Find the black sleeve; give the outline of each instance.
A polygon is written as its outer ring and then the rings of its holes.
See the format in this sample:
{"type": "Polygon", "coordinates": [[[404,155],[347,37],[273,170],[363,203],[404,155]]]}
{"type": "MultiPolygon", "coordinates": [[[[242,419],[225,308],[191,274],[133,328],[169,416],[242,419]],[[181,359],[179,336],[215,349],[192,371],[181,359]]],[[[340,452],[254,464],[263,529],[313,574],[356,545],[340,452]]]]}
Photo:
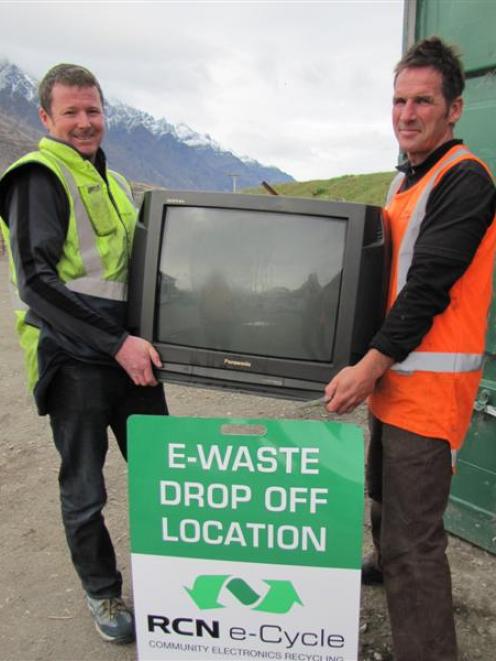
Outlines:
{"type": "Polygon", "coordinates": [[[68,289],[58,276],[57,265],[61,257],[69,220],[69,204],[65,190],[54,174],[44,166],[31,164],[16,171],[15,176],[6,180],[6,190],[3,200],[4,217],[9,227],[11,245],[20,297],[36,317],[68,337],[107,354],[114,355],[121,345],[128,333],[109,317],[88,306],[82,297],[68,289]]]}
{"type": "Polygon", "coordinates": [[[467,269],[487,229],[493,220],[495,212],[496,197],[493,183],[483,167],[475,161],[466,160],[450,169],[433,190],[427,203],[425,217],[421,225],[412,260],[405,284],[388,314],[381,329],[372,340],[371,346],[400,362],[418,346],[431,327],[435,316],[443,312],[449,304],[451,288],[467,269]]]}

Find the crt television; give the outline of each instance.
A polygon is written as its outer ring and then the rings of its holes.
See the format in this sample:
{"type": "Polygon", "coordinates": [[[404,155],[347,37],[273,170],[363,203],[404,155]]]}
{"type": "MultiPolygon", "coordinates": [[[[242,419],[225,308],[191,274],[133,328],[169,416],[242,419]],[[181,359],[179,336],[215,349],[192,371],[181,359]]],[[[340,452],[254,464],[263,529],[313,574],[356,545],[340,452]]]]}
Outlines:
{"type": "Polygon", "coordinates": [[[145,193],[135,234],[129,288],[129,329],[155,344],[164,365],[156,374],[162,380],[301,399],[317,397],[333,375],[362,356],[383,318],[387,281],[387,242],[380,208],[361,204],[277,196],[162,190],[153,190],[145,193]]]}

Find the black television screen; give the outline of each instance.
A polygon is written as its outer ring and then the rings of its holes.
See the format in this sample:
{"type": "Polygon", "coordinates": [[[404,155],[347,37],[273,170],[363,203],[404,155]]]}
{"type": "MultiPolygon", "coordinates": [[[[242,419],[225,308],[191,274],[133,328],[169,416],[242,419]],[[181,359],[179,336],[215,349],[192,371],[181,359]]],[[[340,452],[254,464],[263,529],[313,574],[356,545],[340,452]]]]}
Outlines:
{"type": "Polygon", "coordinates": [[[333,374],[346,364],[355,362],[363,353],[382,319],[386,287],[386,246],[380,209],[370,206],[293,198],[195,192],[150,191],[145,195],[135,236],[130,283],[130,327],[157,347],[165,367],[157,373],[160,379],[307,399],[320,393],[333,374]]]}

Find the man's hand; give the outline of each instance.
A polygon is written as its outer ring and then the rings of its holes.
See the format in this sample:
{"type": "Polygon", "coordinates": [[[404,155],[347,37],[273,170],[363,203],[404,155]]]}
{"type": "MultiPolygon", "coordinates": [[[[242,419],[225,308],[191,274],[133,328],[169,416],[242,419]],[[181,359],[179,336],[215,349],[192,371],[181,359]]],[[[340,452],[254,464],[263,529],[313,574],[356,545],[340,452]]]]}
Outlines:
{"type": "Polygon", "coordinates": [[[325,396],[327,401],[326,408],[330,413],[348,413],[352,411],[371,394],[375,387],[376,382],[395,361],[391,358],[372,348],[356,365],[344,368],[332,379],[325,389],[325,396]]]}
{"type": "Polygon", "coordinates": [[[114,357],[136,385],[147,386],[157,385],[157,381],[153,373],[152,364],[160,368],[162,364],[159,355],[155,348],[146,340],[136,336],[129,335],[124,342],[119,350],[114,357]]]}

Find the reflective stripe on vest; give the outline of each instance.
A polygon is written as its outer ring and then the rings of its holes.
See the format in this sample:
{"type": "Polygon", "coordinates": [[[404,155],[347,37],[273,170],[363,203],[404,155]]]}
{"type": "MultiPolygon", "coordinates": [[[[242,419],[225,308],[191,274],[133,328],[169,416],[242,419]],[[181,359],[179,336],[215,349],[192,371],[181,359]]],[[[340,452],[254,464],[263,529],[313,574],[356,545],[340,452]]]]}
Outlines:
{"type": "Polygon", "coordinates": [[[108,170],[108,171],[126,195],[128,199],[134,208],[135,203],[129,186],[125,178],[119,173],[112,170],[108,170]]]}
{"type": "Polygon", "coordinates": [[[9,271],[8,288],[11,301],[14,311],[20,311],[25,312],[30,308],[21,300],[16,282],[15,269],[12,256],[12,252],[10,242],[10,230],[1,217],[0,219],[0,237],[4,242],[5,248],[9,262],[9,271]]]}
{"type": "Polygon", "coordinates": [[[401,242],[398,254],[397,281],[395,296],[396,297],[406,283],[407,274],[411,264],[414,248],[420,229],[421,224],[424,219],[427,202],[434,186],[435,181],[441,170],[464,154],[471,154],[466,148],[461,147],[456,150],[433,171],[418,200],[413,210],[407,227],[401,242]]]}
{"type": "Polygon", "coordinates": [[[12,305],[14,310],[25,311],[29,309],[28,307],[20,297],[18,289],[15,283],[9,278],[8,287],[12,305]]]}
{"type": "Polygon", "coordinates": [[[482,354],[448,353],[450,352],[422,352],[412,351],[405,360],[399,363],[395,363],[391,368],[392,370],[403,373],[410,373],[414,371],[423,371],[449,373],[478,371],[482,366],[483,358],[482,354]]]}
{"type": "MultiPolygon", "coordinates": [[[[396,297],[406,283],[408,271],[411,265],[414,248],[425,214],[427,202],[439,173],[448,165],[465,154],[470,154],[469,150],[462,146],[457,149],[433,171],[418,200],[413,210],[407,227],[401,242],[398,254],[396,297]]],[[[399,373],[410,373],[416,370],[421,371],[449,373],[478,371],[482,366],[484,354],[412,351],[404,361],[394,364],[391,369],[399,373]]],[[[404,176],[400,173],[393,181],[388,192],[388,204],[400,188],[404,176]]]]}
{"type": "Polygon", "coordinates": [[[455,472],[457,459],[458,452],[454,449],[452,449],[451,452],[451,463],[452,471],[455,472]]]}
{"type": "MultiPolygon", "coordinates": [[[[80,195],[74,176],[62,161],[50,154],[50,158],[54,160],[62,172],[70,192],[74,206],[74,210],[79,240],[80,255],[86,275],[64,283],[67,288],[76,293],[95,296],[118,301],[125,301],[127,296],[127,283],[104,279],[104,266],[96,244],[94,229],[80,195]]],[[[117,183],[122,187],[122,182],[116,179],[117,183]]],[[[128,196],[128,191],[124,189],[128,196]]]]}
{"type": "Polygon", "coordinates": [[[403,181],[405,175],[403,173],[399,172],[394,178],[389,187],[388,192],[386,198],[386,206],[388,206],[398,191],[403,181]]]}

